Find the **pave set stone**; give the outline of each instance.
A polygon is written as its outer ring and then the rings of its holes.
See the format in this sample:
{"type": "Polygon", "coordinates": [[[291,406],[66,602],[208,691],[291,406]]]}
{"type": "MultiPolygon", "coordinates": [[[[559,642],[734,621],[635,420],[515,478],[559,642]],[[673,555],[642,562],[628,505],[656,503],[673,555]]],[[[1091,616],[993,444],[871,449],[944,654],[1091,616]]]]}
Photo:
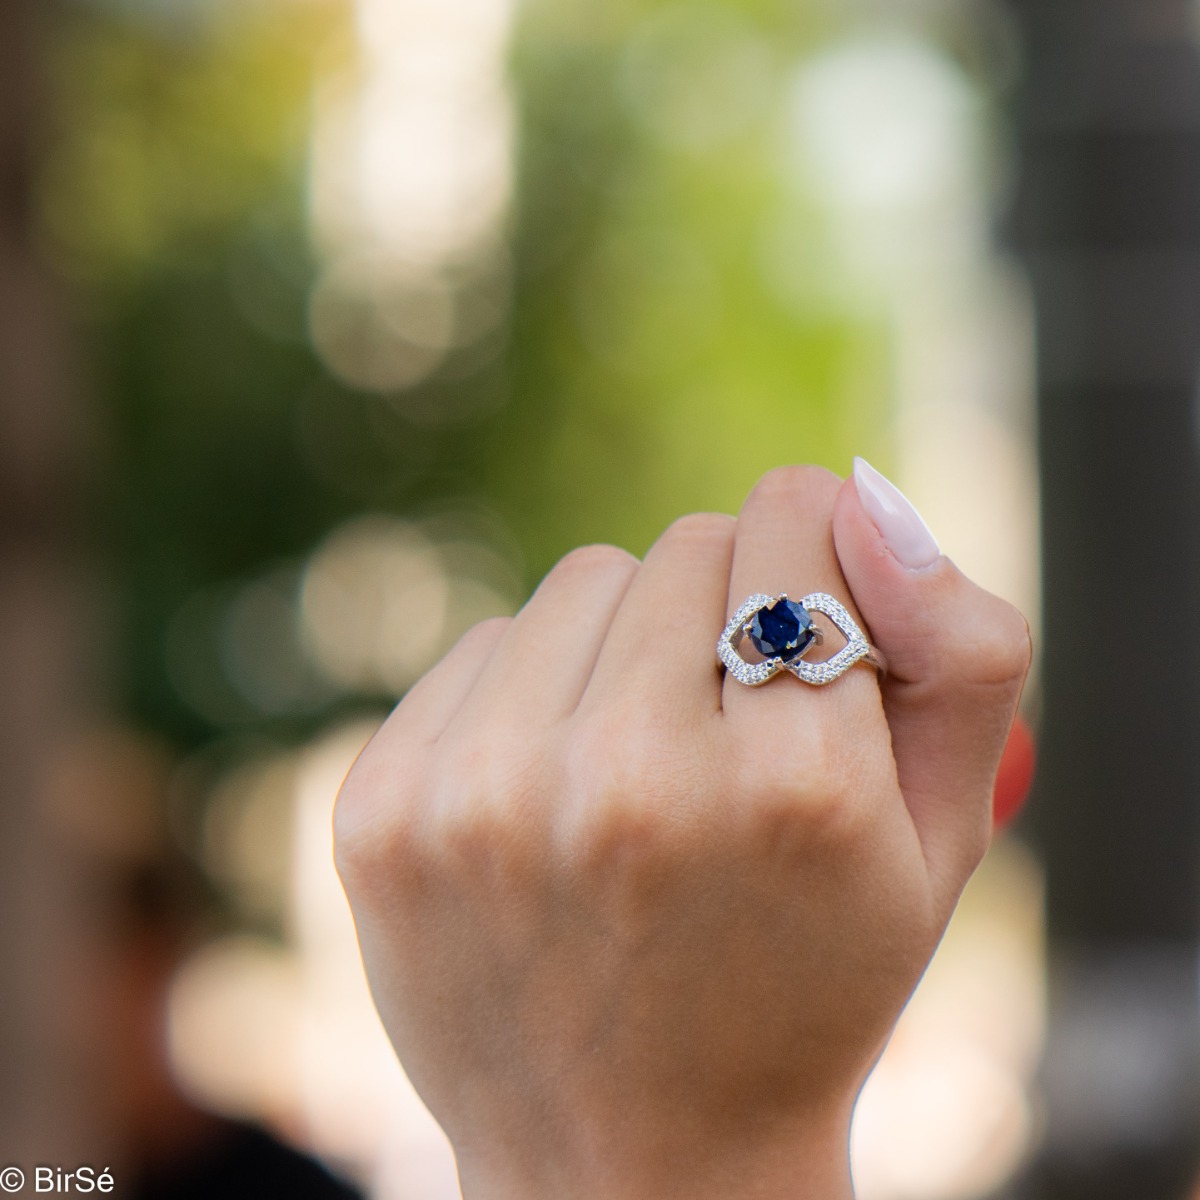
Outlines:
{"type": "Polygon", "coordinates": [[[784,669],[803,681],[818,686],[832,682],[857,662],[870,656],[870,645],[845,607],[833,597],[824,593],[812,593],[797,603],[783,595],[775,596],[760,593],[748,597],[733,615],[721,636],[717,648],[718,657],[735,679],[749,686],[760,686],[784,669]],[[847,644],[825,663],[807,663],[800,658],[816,639],[811,616],[812,612],[821,612],[831,620],[847,640],[847,644]],[[738,646],[746,633],[765,657],[762,663],[749,663],[738,653],[738,646]]]}

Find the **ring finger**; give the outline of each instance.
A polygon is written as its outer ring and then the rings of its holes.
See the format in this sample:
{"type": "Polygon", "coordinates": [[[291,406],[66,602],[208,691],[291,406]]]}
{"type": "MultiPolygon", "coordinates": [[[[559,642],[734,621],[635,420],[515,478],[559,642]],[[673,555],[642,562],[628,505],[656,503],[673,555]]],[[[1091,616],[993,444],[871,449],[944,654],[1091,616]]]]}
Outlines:
{"type": "MultiPolygon", "coordinates": [[[[828,592],[845,605],[856,622],[862,625],[838,562],[831,534],[832,513],[840,482],[835,475],[818,467],[780,467],[762,478],[748,497],[739,516],[726,612],[731,616],[749,595],[760,593],[776,595],[786,592],[794,600],[813,592],[828,592]]],[[[873,671],[858,666],[831,685],[817,688],[788,677],[752,689],[727,673],[722,694],[723,709],[734,720],[768,721],[774,728],[784,728],[818,711],[824,719],[861,708],[864,697],[873,689],[875,708],[879,707],[877,682],[873,671]]],[[[829,658],[844,641],[824,620],[819,627],[833,635],[819,658],[829,658]]]]}

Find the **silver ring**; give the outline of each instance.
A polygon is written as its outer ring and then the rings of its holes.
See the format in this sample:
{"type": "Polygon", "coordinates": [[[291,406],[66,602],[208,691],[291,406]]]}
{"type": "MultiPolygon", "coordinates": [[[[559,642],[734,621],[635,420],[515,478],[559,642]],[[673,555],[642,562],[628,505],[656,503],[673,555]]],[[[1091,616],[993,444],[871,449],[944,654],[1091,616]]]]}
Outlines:
{"type": "Polygon", "coordinates": [[[760,593],[748,597],[730,619],[717,644],[717,656],[733,678],[748,686],[759,686],[785,670],[806,683],[819,687],[834,681],[859,662],[864,662],[884,674],[884,659],[878,650],[870,644],[846,608],[835,598],[825,593],[812,593],[796,603],[783,593],[774,596],[760,593]],[[821,632],[812,621],[812,612],[819,612],[828,617],[846,639],[846,645],[825,662],[806,662],[802,656],[822,640],[821,632]],[[748,635],[764,656],[762,662],[748,663],[737,649],[748,635]]]}

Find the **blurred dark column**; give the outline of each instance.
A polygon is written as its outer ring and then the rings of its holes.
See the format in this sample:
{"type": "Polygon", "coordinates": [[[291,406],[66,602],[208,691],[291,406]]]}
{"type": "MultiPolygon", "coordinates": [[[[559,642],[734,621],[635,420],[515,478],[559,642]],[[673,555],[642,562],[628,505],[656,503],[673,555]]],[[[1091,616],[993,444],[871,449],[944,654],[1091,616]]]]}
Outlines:
{"type": "Polygon", "coordinates": [[[74,1100],[79,1091],[58,1016],[78,978],[67,979],[77,927],[70,905],[70,882],[57,865],[41,802],[58,747],[77,730],[86,706],[85,595],[77,536],[83,426],[67,366],[66,340],[51,287],[35,251],[30,212],[39,111],[37,77],[39,24],[52,10],[38,0],[4,0],[0,5],[0,915],[0,1166],[18,1164],[30,1175],[33,1164],[86,1145],[74,1100]]]}
{"type": "Polygon", "coordinates": [[[1029,266],[1037,307],[1045,608],[1043,744],[1033,828],[1047,859],[1053,1007],[1043,1080],[1048,1116],[1045,1146],[1021,1194],[1036,1197],[1147,1200],[1182,1198],[1194,1178],[1200,1118],[1200,1000],[1197,983],[1200,918],[1200,428],[1196,387],[1200,370],[1200,60],[1195,39],[1196,6],[1189,0],[1007,0],[1023,42],[1025,70],[1014,113],[1021,164],[1009,235],[1029,266]]]}

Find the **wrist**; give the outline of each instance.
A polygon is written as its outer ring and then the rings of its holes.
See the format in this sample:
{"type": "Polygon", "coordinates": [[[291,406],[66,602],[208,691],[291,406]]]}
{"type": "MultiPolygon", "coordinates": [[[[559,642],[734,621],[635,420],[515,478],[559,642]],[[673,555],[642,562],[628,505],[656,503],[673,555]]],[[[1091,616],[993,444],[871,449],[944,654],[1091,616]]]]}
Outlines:
{"type": "Polygon", "coordinates": [[[855,1200],[849,1161],[849,1112],[843,1117],[817,1122],[805,1121],[763,1139],[747,1129],[740,1137],[685,1141],[676,1137],[627,1139],[615,1136],[606,1144],[598,1138],[587,1153],[565,1153],[548,1138],[522,1142],[520,1163],[506,1154],[457,1153],[463,1200],[855,1200]]]}

